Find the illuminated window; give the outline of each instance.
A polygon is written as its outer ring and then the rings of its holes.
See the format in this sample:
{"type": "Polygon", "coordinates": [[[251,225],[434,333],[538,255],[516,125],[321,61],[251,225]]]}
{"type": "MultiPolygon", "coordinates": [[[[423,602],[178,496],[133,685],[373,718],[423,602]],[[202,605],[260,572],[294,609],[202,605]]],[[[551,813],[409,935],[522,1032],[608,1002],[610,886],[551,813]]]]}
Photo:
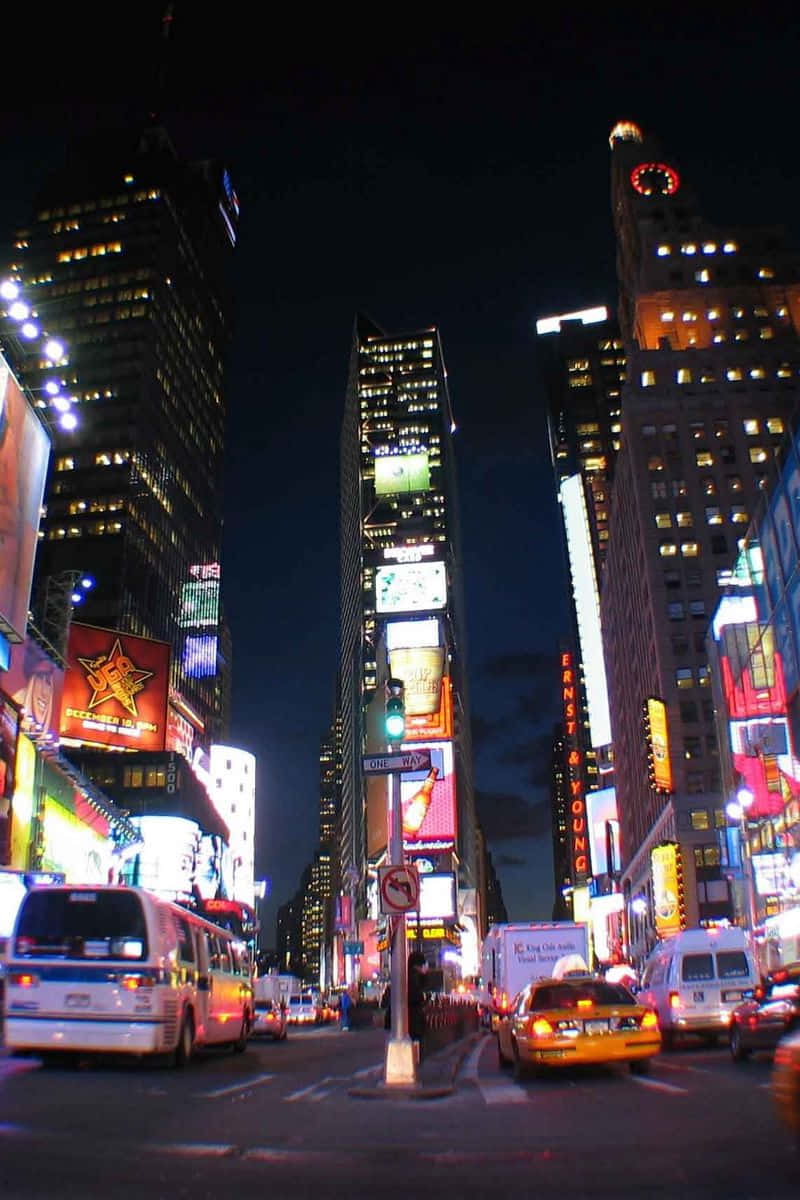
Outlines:
{"type": "Polygon", "coordinates": [[[719,438],[725,437],[728,435],[729,427],[727,420],[720,419],[714,421],[714,437],[719,438]]]}
{"type": "Polygon", "coordinates": [[[695,272],[695,279],[697,282],[704,283],[708,282],[710,278],[710,274],[708,270],[704,268],[699,270],[695,272]]]}
{"type": "Polygon", "coordinates": [[[693,541],[681,543],[681,555],[685,557],[697,557],[699,554],[699,543],[693,541]]]}
{"type": "Polygon", "coordinates": [[[782,305],[776,309],[776,316],[785,320],[788,316],[788,310],[786,306],[782,305]]]}
{"type": "Polygon", "coordinates": [[[720,509],[717,507],[706,507],[705,509],[706,523],[710,525],[719,525],[723,523],[723,518],[720,509]]]}
{"type": "Polygon", "coordinates": [[[687,495],[687,486],[685,480],[679,479],[674,479],[671,484],[671,488],[673,497],[681,497],[687,495]]]}
{"type": "Polygon", "coordinates": [[[671,322],[674,320],[675,315],[674,311],[670,310],[664,310],[661,314],[661,321],[666,323],[671,322]]]}
{"type": "Polygon", "coordinates": [[[773,268],[769,267],[761,267],[758,271],[758,278],[765,279],[770,279],[774,278],[775,273],[773,268]]]}
{"type": "Polygon", "coordinates": [[[690,822],[692,830],[707,830],[711,828],[711,824],[708,809],[694,809],[690,810],[690,822]]]}
{"type": "Polygon", "coordinates": [[[704,242],[702,248],[704,254],[714,254],[717,249],[716,243],[712,241],[704,242]]]}
{"type": "Polygon", "coordinates": [[[713,344],[719,344],[724,343],[727,339],[727,334],[723,331],[718,331],[713,334],[712,339],[713,344]]]}
{"type": "Polygon", "coordinates": [[[659,552],[662,557],[671,557],[677,555],[677,545],[673,542],[662,542],[659,548],[659,552]]]}
{"type": "Polygon", "coordinates": [[[782,419],[776,417],[772,417],[766,419],[766,426],[769,433],[775,435],[782,435],[784,432],[784,424],[782,419]]]}
{"type": "Polygon", "coordinates": [[[759,336],[761,340],[772,340],[774,336],[774,332],[771,326],[763,326],[759,331],[759,336]]]}
{"type": "Polygon", "coordinates": [[[681,252],[682,254],[691,256],[697,254],[697,245],[694,243],[686,243],[681,246],[681,252]]]}
{"type": "Polygon", "coordinates": [[[672,527],[672,518],[670,512],[661,512],[656,514],[655,515],[655,523],[657,528],[662,529],[668,529],[672,527]]]}
{"type": "Polygon", "coordinates": [[[684,617],[684,605],[680,602],[672,602],[667,605],[668,618],[671,620],[682,620],[684,617]]]}
{"type": "Polygon", "coordinates": [[[692,383],[692,371],[688,368],[683,367],[678,369],[676,377],[678,384],[692,383]]]}
{"type": "Polygon", "coordinates": [[[767,451],[761,447],[751,447],[749,453],[750,461],[755,464],[766,462],[768,457],[767,451]]]}
{"type": "Polygon", "coordinates": [[[716,495],[717,489],[715,481],[711,477],[703,479],[702,484],[702,490],[706,496],[716,495]]]}
{"type": "Polygon", "coordinates": [[[651,455],[648,459],[648,471],[660,471],[664,470],[664,463],[662,457],[655,455],[651,455]]]}
{"type": "Polygon", "coordinates": [[[69,456],[65,456],[57,459],[55,465],[55,471],[63,471],[75,469],[75,461],[73,457],[69,456]]]}
{"type": "Polygon", "coordinates": [[[684,323],[692,323],[697,321],[698,317],[696,312],[691,310],[687,310],[682,312],[682,319],[684,323]]]}
{"type": "Polygon", "coordinates": [[[776,371],[777,378],[791,378],[792,372],[788,363],[781,363],[776,371]]]}
{"type": "Polygon", "coordinates": [[[749,331],[745,329],[736,331],[734,340],[737,342],[744,342],[749,340],[749,331]]]}
{"type": "Polygon", "coordinates": [[[661,257],[669,256],[671,253],[671,246],[664,244],[662,244],[657,247],[657,255],[661,257]]]}
{"type": "Polygon", "coordinates": [[[569,376],[568,379],[569,387],[574,388],[590,386],[592,382],[592,378],[590,374],[585,374],[569,376]]]}
{"type": "Polygon", "coordinates": [[[656,381],[655,378],[655,372],[651,370],[647,370],[641,372],[641,386],[644,387],[654,386],[656,381]]]}
{"type": "Polygon", "coordinates": [[[760,432],[760,422],[755,418],[744,419],[743,426],[745,434],[749,436],[757,436],[760,432]]]}
{"type": "Polygon", "coordinates": [[[741,491],[743,486],[741,477],[737,475],[728,476],[728,487],[730,491],[735,492],[741,491]]]}
{"type": "Polygon", "coordinates": [[[753,379],[762,379],[766,378],[766,370],[762,367],[755,367],[750,370],[750,377],[753,379]]]}
{"type": "Polygon", "coordinates": [[[676,516],[676,521],[679,528],[689,528],[693,527],[693,514],[689,511],[679,511],[676,516]]]}
{"type": "Polygon", "coordinates": [[[708,467],[713,466],[714,461],[712,453],[707,450],[702,450],[697,452],[696,453],[696,465],[699,467],[708,467]]]}
{"type": "Polygon", "coordinates": [[[690,423],[689,428],[691,435],[694,440],[703,440],[706,436],[706,428],[704,422],[699,422],[695,421],[690,423]]]}
{"type": "Polygon", "coordinates": [[[730,518],[733,523],[745,524],[749,521],[747,510],[742,506],[732,506],[730,518]]]}
{"type": "Polygon", "coordinates": [[[722,248],[724,253],[728,254],[737,252],[738,248],[738,244],[732,241],[728,241],[724,243],[722,248]]]}
{"type": "Polygon", "coordinates": [[[678,688],[681,689],[691,688],[693,685],[693,674],[691,668],[679,668],[676,672],[676,683],[678,688]]]}
{"type": "Polygon", "coordinates": [[[732,367],[726,370],[726,377],[728,381],[740,381],[744,377],[741,369],[732,367]]]}

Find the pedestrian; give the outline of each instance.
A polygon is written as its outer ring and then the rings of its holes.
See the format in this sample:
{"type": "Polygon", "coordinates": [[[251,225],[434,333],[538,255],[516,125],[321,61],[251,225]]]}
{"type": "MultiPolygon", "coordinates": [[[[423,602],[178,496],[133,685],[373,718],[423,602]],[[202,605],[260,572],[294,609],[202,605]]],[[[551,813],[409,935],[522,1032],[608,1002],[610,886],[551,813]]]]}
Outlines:
{"type": "Polygon", "coordinates": [[[409,1032],[411,1038],[419,1043],[419,1057],[422,1058],[425,1030],[425,1005],[426,1001],[425,986],[425,975],[427,964],[424,955],[420,952],[413,952],[409,955],[408,964],[408,1010],[409,1032]]]}
{"type": "Polygon", "coordinates": [[[391,1031],[391,985],[387,983],[381,996],[380,1006],[384,1013],[384,1028],[391,1031]]]}
{"type": "Polygon", "coordinates": [[[342,1031],[350,1031],[350,1021],[352,1002],[349,992],[346,990],[342,992],[340,1000],[340,1007],[341,1027],[342,1031]]]}

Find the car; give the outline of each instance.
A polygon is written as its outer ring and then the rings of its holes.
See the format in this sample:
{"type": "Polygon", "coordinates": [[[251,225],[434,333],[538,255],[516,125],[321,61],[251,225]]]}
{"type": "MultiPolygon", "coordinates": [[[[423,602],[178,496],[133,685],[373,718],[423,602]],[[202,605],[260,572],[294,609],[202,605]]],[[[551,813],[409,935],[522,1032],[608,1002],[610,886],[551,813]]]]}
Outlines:
{"type": "Polygon", "coordinates": [[[796,1029],[793,1033],[783,1038],[776,1047],[772,1080],[772,1093],[780,1117],[798,1139],[798,1145],[800,1149],[800,1029],[796,1029]]]}
{"type": "Polygon", "coordinates": [[[753,1051],[773,1051],[782,1037],[800,1025],[800,961],[781,968],[770,974],[764,987],[755,988],[754,993],[733,1010],[729,1034],[729,1042],[732,1058],[738,1062],[745,1061],[753,1051]]]}
{"type": "Polygon", "coordinates": [[[651,1007],[640,1003],[626,987],[594,975],[570,975],[560,978],[538,980],[528,985],[516,998],[512,1012],[501,1019],[498,1028],[498,1055],[501,1065],[513,1064],[515,1076],[520,1079],[535,1069],[566,1067],[574,1064],[627,1063],[632,1073],[643,1074],[648,1071],[651,1058],[661,1050],[661,1038],[656,1011],[651,1007]]]}
{"type": "Polygon", "coordinates": [[[253,1023],[251,1030],[251,1036],[267,1036],[277,1041],[287,1039],[287,1011],[285,1005],[266,1001],[260,1001],[256,999],[253,1023]]]}

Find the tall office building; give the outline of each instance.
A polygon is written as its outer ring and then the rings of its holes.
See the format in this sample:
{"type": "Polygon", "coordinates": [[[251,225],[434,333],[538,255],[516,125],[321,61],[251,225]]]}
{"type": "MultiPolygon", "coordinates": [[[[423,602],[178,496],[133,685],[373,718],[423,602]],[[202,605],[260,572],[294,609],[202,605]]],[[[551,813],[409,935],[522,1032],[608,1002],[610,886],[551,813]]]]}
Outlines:
{"type": "Polygon", "coordinates": [[[340,702],[343,746],[340,869],[343,886],[356,905],[351,919],[378,914],[373,870],[386,851],[387,777],[363,778],[361,755],[386,749],[383,721],[386,677],[404,679],[406,690],[406,744],[431,749],[432,772],[401,777],[406,854],[427,859],[437,873],[456,872],[458,887],[458,917],[476,920],[476,845],[458,501],[452,435],[454,426],[439,335],[435,328],[392,336],[361,317],[355,327],[341,439],[341,601],[340,702]]]}
{"type": "Polygon", "coordinates": [[[612,131],[612,199],[617,245],[620,326],[628,360],[601,603],[629,928],[633,952],[640,955],[668,925],[728,917],[732,912],[718,829],[726,824],[705,640],[710,618],[730,581],[737,550],[796,401],[800,353],[800,263],[777,230],[720,228],[703,218],[680,172],[635,125],[623,122],[612,131]]]}
{"type": "Polygon", "coordinates": [[[170,642],[172,649],[170,697],[175,723],[205,748],[226,736],[230,661],[229,640],[219,607],[224,426],[223,359],[229,336],[229,300],[224,273],[237,236],[238,205],[228,173],[220,164],[182,162],[163,128],[116,132],[77,146],[43,189],[30,225],[17,236],[10,275],[20,280],[42,324],[65,340],[66,358],[53,363],[32,354],[18,363],[21,376],[35,397],[55,369],[65,395],[72,395],[79,424],[73,432],[56,431],[36,572],[34,608],[47,633],[63,619],[52,602],[75,571],[96,580],[81,609],[82,621],[170,642]]]}

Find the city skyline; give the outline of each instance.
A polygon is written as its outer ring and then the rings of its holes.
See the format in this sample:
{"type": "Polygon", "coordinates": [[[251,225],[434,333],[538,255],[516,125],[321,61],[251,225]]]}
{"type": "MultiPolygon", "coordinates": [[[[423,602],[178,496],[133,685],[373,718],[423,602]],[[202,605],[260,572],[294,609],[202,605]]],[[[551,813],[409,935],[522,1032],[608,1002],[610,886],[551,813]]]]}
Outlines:
{"type": "MultiPolygon", "coordinates": [[[[272,876],[275,902],[288,898],[315,845],[318,808],[318,744],[332,716],[336,654],[336,459],[331,451],[344,400],[349,329],[359,307],[396,331],[435,324],[441,327],[457,424],[455,447],[461,481],[475,732],[494,738],[475,747],[479,804],[512,916],[544,915],[551,905],[549,811],[542,807],[550,752],[531,749],[538,734],[548,738],[558,705],[555,643],[566,627],[565,600],[546,442],[545,403],[535,370],[535,318],[616,299],[609,199],[607,133],[616,120],[629,116],[657,135],[691,177],[705,209],[720,219],[791,223],[798,182],[782,155],[781,127],[763,127],[750,108],[722,121],[742,61],[749,61],[754,95],[771,79],[771,104],[779,111],[788,86],[779,70],[765,72],[779,48],[755,56],[740,44],[729,45],[714,96],[689,78],[702,59],[702,41],[689,49],[684,92],[661,97],[675,43],[658,56],[644,43],[630,45],[609,74],[601,114],[588,107],[597,78],[587,70],[589,38],[584,35],[560,78],[542,54],[511,47],[427,46],[449,87],[411,87],[398,55],[392,98],[374,63],[360,90],[293,61],[272,76],[273,92],[253,96],[238,82],[214,111],[202,89],[187,90],[183,112],[164,111],[165,121],[185,156],[216,153],[229,159],[242,201],[242,263],[238,267],[238,333],[230,362],[231,452],[229,456],[225,563],[246,561],[261,546],[264,564],[252,564],[225,592],[234,632],[234,739],[258,755],[262,831],[259,868],[272,876]],[[298,827],[281,816],[281,806],[295,807],[294,779],[308,813],[298,827]],[[381,142],[378,123],[363,112],[373,95],[393,136],[381,142]],[[559,100],[539,105],[534,127],[524,136],[536,104],[557,80],[559,100]],[[269,143],[270,174],[255,149],[269,143]],[[761,175],[750,166],[754,146],[760,146],[761,175]],[[709,108],[703,125],[692,118],[702,101],[709,108]],[[467,87],[468,67],[478,67],[478,82],[467,87]],[[540,871],[546,886],[532,886],[531,872],[540,871]],[[329,149],[325,139],[338,128],[340,137],[329,149]],[[538,762],[542,779],[529,779],[538,762]]],[[[24,216],[37,167],[27,135],[63,140],[47,106],[4,124],[9,160],[21,163],[17,193],[3,200],[3,233],[8,239],[24,216]]],[[[72,113],[79,123],[94,120],[87,98],[72,113]]]]}

